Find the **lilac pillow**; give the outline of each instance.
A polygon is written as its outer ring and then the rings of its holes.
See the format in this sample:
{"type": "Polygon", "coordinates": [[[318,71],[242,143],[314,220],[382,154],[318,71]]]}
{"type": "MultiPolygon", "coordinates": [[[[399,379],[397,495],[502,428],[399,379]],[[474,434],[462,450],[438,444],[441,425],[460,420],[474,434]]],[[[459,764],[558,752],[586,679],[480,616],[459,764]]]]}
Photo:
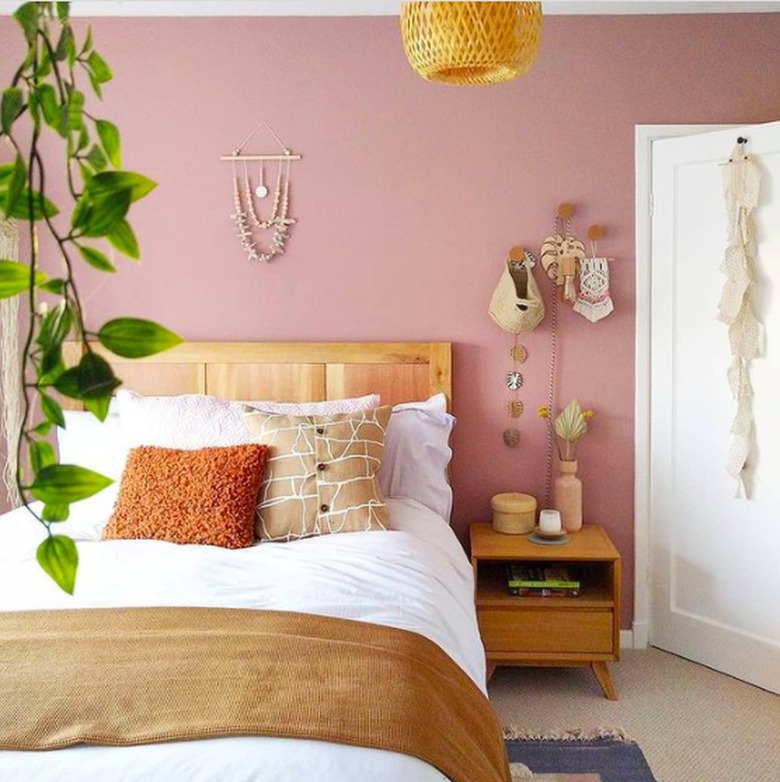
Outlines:
{"type": "Polygon", "coordinates": [[[452,456],[449,438],[456,419],[446,411],[446,397],[441,393],[433,396],[426,401],[399,404],[394,406],[386,434],[382,461],[378,474],[379,483],[386,497],[413,499],[427,507],[449,522],[452,508],[452,490],[448,480],[447,469],[452,456]]]}

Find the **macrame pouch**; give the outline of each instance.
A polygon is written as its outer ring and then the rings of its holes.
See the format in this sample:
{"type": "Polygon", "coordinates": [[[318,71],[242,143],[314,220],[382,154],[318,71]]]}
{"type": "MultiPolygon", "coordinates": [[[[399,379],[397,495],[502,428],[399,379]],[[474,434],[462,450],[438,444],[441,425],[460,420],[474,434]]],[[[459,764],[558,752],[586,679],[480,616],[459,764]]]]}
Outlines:
{"type": "Polygon", "coordinates": [[[545,313],[544,303],[533,275],[531,265],[526,261],[519,262],[508,260],[492,296],[489,308],[489,313],[494,322],[505,331],[515,334],[533,329],[543,320],[545,313]]]}

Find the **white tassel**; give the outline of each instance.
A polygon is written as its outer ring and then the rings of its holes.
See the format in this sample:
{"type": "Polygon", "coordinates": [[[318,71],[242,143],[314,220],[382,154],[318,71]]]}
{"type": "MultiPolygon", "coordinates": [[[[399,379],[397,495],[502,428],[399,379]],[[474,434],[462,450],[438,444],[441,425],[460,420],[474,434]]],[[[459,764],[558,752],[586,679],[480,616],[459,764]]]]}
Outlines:
{"type": "MultiPolygon", "coordinates": [[[[17,460],[17,445],[19,433],[22,423],[22,401],[21,354],[19,342],[19,301],[17,296],[0,300],[0,390],[2,397],[2,415],[0,415],[0,430],[3,436],[5,455],[2,472],[2,482],[11,506],[18,507],[22,502],[16,482],[17,460]]],[[[15,222],[0,218],[0,259],[18,261],[18,229],[15,222]]]]}

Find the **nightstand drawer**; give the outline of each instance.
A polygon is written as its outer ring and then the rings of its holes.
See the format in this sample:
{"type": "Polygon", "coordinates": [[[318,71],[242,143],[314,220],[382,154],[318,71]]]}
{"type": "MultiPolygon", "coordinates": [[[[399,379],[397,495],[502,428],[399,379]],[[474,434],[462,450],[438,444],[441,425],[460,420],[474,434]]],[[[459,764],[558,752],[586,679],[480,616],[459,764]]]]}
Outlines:
{"type": "Polygon", "coordinates": [[[479,626],[486,652],[513,652],[612,653],[612,631],[614,618],[612,610],[584,610],[551,607],[543,609],[482,609],[478,611],[479,626]]]}

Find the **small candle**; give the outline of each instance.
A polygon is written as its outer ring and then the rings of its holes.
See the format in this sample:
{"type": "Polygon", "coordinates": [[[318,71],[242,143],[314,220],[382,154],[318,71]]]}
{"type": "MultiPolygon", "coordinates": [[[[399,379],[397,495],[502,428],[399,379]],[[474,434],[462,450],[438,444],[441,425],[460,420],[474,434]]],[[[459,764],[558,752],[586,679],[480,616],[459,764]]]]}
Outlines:
{"type": "Polygon", "coordinates": [[[560,511],[552,509],[545,509],[540,511],[539,526],[540,531],[546,533],[557,533],[562,531],[560,511]]]}

